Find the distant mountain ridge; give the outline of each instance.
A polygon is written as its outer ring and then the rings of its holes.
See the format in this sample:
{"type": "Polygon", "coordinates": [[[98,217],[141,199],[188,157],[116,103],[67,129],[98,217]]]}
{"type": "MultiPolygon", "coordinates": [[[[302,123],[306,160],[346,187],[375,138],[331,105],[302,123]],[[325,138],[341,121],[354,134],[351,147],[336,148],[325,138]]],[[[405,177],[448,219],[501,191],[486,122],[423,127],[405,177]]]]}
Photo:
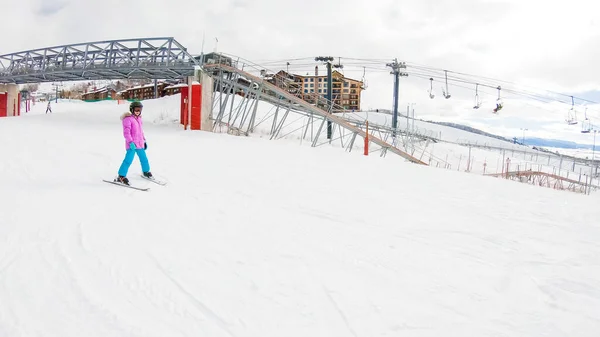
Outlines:
{"type": "MultiPolygon", "coordinates": [[[[593,149],[593,144],[582,144],[571,141],[560,140],[556,139],[549,139],[534,137],[526,137],[524,140],[525,145],[534,146],[538,146],[569,149],[593,149]]],[[[513,143],[515,142],[514,139],[507,138],[486,132],[472,127],[450,122],[440,122],[425,120],[422,121],[452,127],[473,133],[482,135],[513,143]]],[[[521,144],[520,140],[523,138],[517,138],[517,143],[521,144]]]]}
{"type": "Polygon", "coordinates": [[[513,139],[511,139],[493,134],[484,131],[468,126],[467,126],[460,124],[448,122],[441,122],[425,120],[422,120],[422,121],[435,124],[447,126],[463,130],[469,132],[482,135],[489,137],[494,138],[508,142],[513,143],[513,139]]]}
{"type": "Polygon", "coordinates": [[[540,146],[570,149],[593,149],[593,144],[582,144],[570,141],[559,140],[553,139],[549,139],[537,138],[534,137],[530,138],[525,138],[525,145],[540,146]]]}

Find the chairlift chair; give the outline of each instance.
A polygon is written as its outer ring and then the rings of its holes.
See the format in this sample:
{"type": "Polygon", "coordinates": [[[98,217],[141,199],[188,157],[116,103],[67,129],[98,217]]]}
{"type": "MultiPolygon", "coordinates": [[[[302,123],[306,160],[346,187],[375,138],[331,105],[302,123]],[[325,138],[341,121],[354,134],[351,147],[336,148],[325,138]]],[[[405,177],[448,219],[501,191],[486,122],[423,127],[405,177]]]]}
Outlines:
{"type": "Polygon", "coordinates": [[[571,96],[572,100],[572,105],[570,110],[568,111],[566,120],[567,124],[571,125],[575,125],[578,124],[577,118],[576,115],[576,111],[574,107],[574,100],[573,96],[571,96]]]}
{"type": "Polygon", "coordinates": [[[449,94],[448,85],[448,81],[447,72],[445,69],[445,81],[446,87],[445,91],[442,87],[442,90],[443,94],[446,99],[448,99],[452,96],[449,94]]]}
{"type": "Polygon", "coordinates": [[[586,133],[584,134],[590,133],[591,129],[589,127],[587,128],[583,128],[583,124],[584,125],[582,122],[582,128],[581,133],[586,133]]]}
{"type": "Polygon", "coordinates": [[[503,102],[500,96],[501,87],[499,86],[497,87],[498,93],[498,97],[496,103],[496,108],[493,109],[493,113],[497,114],[499,110],[501,110],[503,107],[503,102]]]}
{"type": "Polygon", "coordinates": [[[361,81],[362,85],[361,90],[366,90],[368,88],[368,84],[365,77],[366,73],[366,67],[363,66],[363,73],[361,81]]]}
{"type": "Polygon", "coordinates": [[[475,100],[475,104],[473,108],[474,109],[479,109],[480,105],[481,107],[481,102],[478,93],[478,84],[476,84],[476,89],[475,100]]]}
{"type": "Polygon", "coordinates": [[[582,128],[581,133],[590,133],[590,132],[592,129],[591,123],[587,117],[585,117],[585,119],[582,123],[582,128]],[[586,127],[586,123],[587,121],[587,125],[586,127]]]}
{"type": "Polygon", "coordinates": [[[435,95],[433,93],[433,78],[430,78],[430,88],[428,92],[429,92],[429,95],[430,99],[434,99],[435,95]]]}

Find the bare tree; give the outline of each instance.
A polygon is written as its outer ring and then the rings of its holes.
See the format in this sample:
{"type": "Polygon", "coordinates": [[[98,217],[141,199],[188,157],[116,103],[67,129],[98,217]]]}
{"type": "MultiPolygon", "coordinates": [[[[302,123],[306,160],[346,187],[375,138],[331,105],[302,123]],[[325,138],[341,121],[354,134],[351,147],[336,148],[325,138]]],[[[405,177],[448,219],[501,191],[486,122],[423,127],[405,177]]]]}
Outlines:
{"type": "Polygon", "coordinates": [[[122,81],[117,81],[115,85],[115,90],[118,92],[123,90],[127,88],[127,84],[122,81]]]}
{"type": "Polygon", "coordinates": [[[79,82],[81,83],[77,83],[70,88],[70,90],[74,93],[83,93],[87,92],[89,87],[90,87],[90,83],[86,82],[79,82]]]}
{"type": "Polygon", "coordinates": [[[39,83],[28,83],[23,86],[23,90],[29,91],[30,92],[36,92],[39,88],[39,83]]]}

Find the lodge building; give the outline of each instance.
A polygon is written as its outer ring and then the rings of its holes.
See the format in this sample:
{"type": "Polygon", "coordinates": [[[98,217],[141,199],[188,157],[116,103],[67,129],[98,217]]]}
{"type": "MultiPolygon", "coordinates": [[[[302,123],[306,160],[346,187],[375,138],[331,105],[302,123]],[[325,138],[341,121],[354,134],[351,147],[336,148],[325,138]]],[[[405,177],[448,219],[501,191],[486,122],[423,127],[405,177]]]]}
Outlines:
{"type": "MultiPolygon", "coordinates": [[[[267,76],[267,81],[312,104],[318,104],[319,98],[326,99],[327,91],[327,75],[318,75],[318,69],[313,76],[292,74],[282,70],[274,75],[267,76]]],[[[344,109],[358,111],[361,109],[361,93],[364,88],[363,82],[346,77],[335,69],[332,73],[332,100],[335,105],[344,109]]],[[[341,109],[333,109],[338,111],[341,109]]]]}
{"type": "Polygon", "coordinates": [[[104,87],[85,93],[81,94],[81,99],[85,101],[94,101],[110,99],[116,99],[117,93],[114,87],[110,86],[106,86],[108,87],[104,87]]]}

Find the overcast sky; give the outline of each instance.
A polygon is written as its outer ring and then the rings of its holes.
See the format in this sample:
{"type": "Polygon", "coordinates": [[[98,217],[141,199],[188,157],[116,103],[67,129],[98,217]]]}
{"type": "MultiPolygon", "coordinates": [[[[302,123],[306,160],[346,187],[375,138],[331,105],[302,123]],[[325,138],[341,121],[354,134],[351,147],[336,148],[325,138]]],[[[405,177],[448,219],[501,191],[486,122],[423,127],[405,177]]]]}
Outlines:
{"type": "MultiPolygon", "coordinates": [[[[200,54],[203,34],[206,38],[204,51],[212,51],[218,38],[218,50],[254,61],[312,58],[319,55],[340,57],[343,64],[346,58],[391,60],[395,57],[409,63],[482,76],[595,98],[600,89],[600,33],[600,2],[592,0],[401,0],[307,0],[297,1],[273,0],[197,0],[188,2],[157,0],[76,0],[0,0],[4,27],[10,27],[15,34],[3,34],[0,44],[0,54],[49,46],[91,41],[140,37],[173,36],[193,53],[200,54]]],[[[384,70],[365,69],[369,87],[362,97],[369,106],[390,108],[391,104],[392,76],[384,70]]],[[[428,101],[429,80],[410,76],[401,82],[401,103],[428,101]]],[[[347,75],[361,79],[363,71],[359,60],[346,68],[347,75]]],[[[437,82],[433,88],[440,97],[442,83],[437,82]]],[[[301,72],[312,71],[314,64],[297,70],[301,72]]],[[[378,68],[386,69],[384,62],[378,68]]],[[[473,95],[473,89],[464,96],[473,95]]],[[[494,90],[487,89],[494,96],[494,90]]]]}

